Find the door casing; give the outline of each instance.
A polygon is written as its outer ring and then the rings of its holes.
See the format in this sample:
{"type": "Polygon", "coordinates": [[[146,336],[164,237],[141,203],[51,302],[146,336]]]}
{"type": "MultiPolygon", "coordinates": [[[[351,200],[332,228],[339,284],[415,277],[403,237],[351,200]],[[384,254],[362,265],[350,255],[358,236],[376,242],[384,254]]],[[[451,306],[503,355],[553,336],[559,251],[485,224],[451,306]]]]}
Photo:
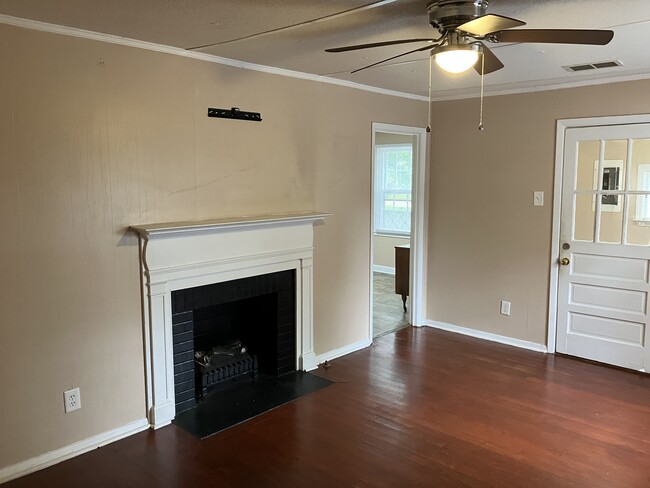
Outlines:
{"type": "Polygon", "coordinates": [[[426,170],[428,158],[427,145],[428,138],[425,128],[373,122],[372,127],[372,158],[371,197],[370,270],[370,308],[369,313],[370,321],[368,341],[372,342],[374,330],[373,321],[373,268],[374,246],[373,242],[374,220],[374,210],[375,134],[379,132],[417,136],[417,157],[413,158],[412,212],[411,219],[410,285],[410,295],[411,299],[409,314],[411,326],[423,326],[423,311],[425,252],[425,210],[426,170]]]}

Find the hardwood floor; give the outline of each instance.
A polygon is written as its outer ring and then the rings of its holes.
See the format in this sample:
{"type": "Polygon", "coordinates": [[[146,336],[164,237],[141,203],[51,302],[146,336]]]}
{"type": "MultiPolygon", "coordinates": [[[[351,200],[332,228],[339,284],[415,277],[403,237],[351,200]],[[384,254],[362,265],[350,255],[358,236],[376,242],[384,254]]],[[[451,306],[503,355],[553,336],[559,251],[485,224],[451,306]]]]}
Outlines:
{"type": "Polygon", "coordinates": [[[173,426],[137,435],[7,484],[7,488],[54,486],[77,487],[195,487],[218,486],[249,487],[411,487],[613,487],[638,488],[650,486],[650,377],[563,357],[548,356],[431,329],[408,328],[378,339],[372,347],[331,362],[331,368],[317,372],[338,383],[202,441],[173,426]]]}
{"type": "MultiPolygon", "coordinates": [[[[400,329],[409,324],[409,314],[403,311],[403,304],[401,296],[395,294],[395,276],[383,273],[373,272],[373,334],[375,338],[400,329]]],[[[410,300],[407,300],[407,307],[410,307],[410,300]]]]}

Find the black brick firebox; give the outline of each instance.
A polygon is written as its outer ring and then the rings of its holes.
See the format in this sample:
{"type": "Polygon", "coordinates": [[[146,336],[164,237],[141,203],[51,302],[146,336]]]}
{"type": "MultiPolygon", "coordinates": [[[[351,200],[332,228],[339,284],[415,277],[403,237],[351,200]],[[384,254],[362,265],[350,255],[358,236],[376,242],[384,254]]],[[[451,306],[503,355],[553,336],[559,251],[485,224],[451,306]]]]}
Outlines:
{"type": "Polygon", "coordinates": [[[251,356],[257,357],[257,364],[260,373],[277,376],[296,371],[296,283],[295,270],[283,271],[172,292],[172,330],[173,336],[175,400],[177,413],[193,408],[202,393],[196,376],[198,369],[194,360],[195,351],[206,350],[233,340],[240,340],[248,349],[251,356]]]}

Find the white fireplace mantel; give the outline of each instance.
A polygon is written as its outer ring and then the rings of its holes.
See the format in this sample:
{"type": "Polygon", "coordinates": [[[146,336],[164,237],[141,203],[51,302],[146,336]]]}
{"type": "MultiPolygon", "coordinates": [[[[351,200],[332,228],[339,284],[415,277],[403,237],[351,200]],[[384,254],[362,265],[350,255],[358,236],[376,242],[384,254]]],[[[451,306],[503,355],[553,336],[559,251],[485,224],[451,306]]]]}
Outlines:
{"type": "Polygon", "coordinates": [[[148,420],[154,429],[171,423],[175,415],[171,296],[173,291],[286,270],[296,270],[296,369],[308,371],[317,367],[313,346],[312,301],[313,297],[313,225],[324,220],[330,214],[308,212],[291,214],[279,214],[204,221],[137,225],[130,227],[139,234],[143,306],[148,420]]]}

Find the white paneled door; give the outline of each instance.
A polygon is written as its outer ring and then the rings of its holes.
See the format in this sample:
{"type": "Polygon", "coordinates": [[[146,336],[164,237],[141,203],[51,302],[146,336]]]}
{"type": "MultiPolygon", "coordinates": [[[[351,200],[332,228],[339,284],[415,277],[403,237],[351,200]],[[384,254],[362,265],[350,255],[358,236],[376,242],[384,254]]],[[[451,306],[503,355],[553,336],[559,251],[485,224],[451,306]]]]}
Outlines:
{"type": "Polygon", "coordinates": [[[567,354],[627,368],[650,371],[650,335],[648,314],[650,289],[649,278],[650,250],[650,123],[567,129],[565,135],[560,240],[557,331],[557,351],[567,354]]]}

